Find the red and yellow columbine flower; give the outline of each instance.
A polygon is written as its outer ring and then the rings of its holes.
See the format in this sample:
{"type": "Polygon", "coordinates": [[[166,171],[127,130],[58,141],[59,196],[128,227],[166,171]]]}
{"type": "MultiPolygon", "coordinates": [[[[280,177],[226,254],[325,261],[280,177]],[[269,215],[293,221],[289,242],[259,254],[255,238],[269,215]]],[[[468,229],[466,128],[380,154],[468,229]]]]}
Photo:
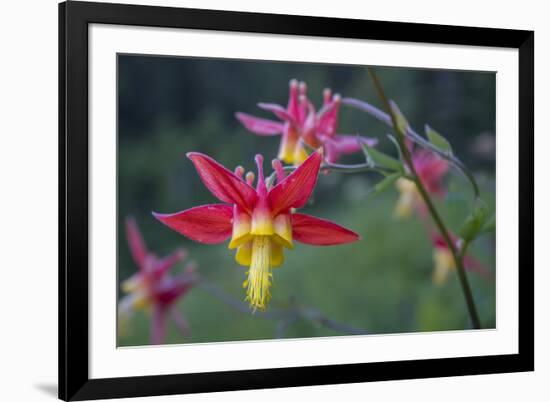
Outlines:
{"type": "Polygon", "coordinates": [[[163,259],[148,251],[134,218],[127,218],[126,223],[126,229],[129,248],[134,261],[139,269],[137,273],[122,282],[122,291],[128,294],[119,301],[119,318],[122,322],[127,321],[134,310],[146,310],[152,313],[151,328],[151,343],[156,344],[163,343],[167,315],[169,314],[184,336],[189,334],[189,328],[184,317],[173,307],[176,301],[190,290],[194,283],[193,273],[194,269],[193,264],[188,264],[184,272],[178,276],[170,276],[169,271],[176,264],[184,259],[186,255],[185,250],[178,250],[163,259]]]}
{"type": "Polygon", "coordinates": [[[277,176],[277,184],[273,186],[266,183],[262,167],[263,159],[261,155],[255,157],[258,173],[256,189],[252,187],[254,176],[250,171],[246,177],[246,181],[242,179],[243,169],[239,167],[233,173],[211,158],[203,154],[192,152],[187,155],[195,166],[203,182],[216,198],[225,203],[200,206],[173,214],[161,214],[153,213],[155,217],[172,229],[198,242],[209,244],[218,244],[230,238],[229,249],[236,249],[236,261],[241,265],[249,267],[248,279],[243,283],[247,290],[247,299],[253,309],[265,309],[270,297],[270,288],[272,280],[272,268],[281,265],[284,259],[283,248],[293,249],[293,240],[312,245],[334,245],[352,242],[360,239],[357,234],[330,221],[295,212],[306,204],[316,184],[322,157],[318,152],[313,153],[291,174],[286,178],[280,162],[276,159],[273,163],[277,176]]]}
{"type": "MultiPolygon", "coordinates": [[[[418,150],[413,153],[412,158],[416,172],[428,193],[437,197],[442,197],[446,194],[443,185],[443,178],[448,170],[448,162],[440,158],[431,152],[424,150],[418,150]]],[[[423,216],[426,212],[426,208],[421,196],[416,187],[415,183],[405,178],[399,178],[395,184],[400,194],[395,210],[395,215],[400,218],[409,217],[414,209],[423,216]]]]}
{"type": "MultiPolygon", "coordinates": [[[[323,146],[327,162],[335,162],[341,154],[349,154],[362,150],[357,136],[336,134],[338,115],[341,99],[339,95],[333,95],[329,88],[324,90],[323,97],[323,106],[317,113],[315,108],[306,95],[307,88],[304,82],[299,83],[295,80],[290,80],[290,91],[288,103],[286,108],[278,104],[266,103],[259,103],[258,107],[271,112],[281,121],[275,121],[256,117],[240,112],[236,113],[237,119],[250,131],[259,135],[269,136],[282,134],[278,158],[287,163],[298,165],[307,158],[307,153],[304,147],[304,143],[315,149],[323,146]]],[[[358,138],[370,146],[374,146],[378,140],[362,137],[358,138]]]]}

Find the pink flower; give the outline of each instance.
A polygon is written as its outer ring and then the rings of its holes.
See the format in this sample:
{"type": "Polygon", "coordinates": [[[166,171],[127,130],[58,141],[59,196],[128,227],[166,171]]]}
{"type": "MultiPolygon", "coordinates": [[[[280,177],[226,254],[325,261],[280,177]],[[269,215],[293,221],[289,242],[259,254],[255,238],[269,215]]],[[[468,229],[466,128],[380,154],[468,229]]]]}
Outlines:
{"type": "Polygon", "coordinates": [[[324,246],[348,243],[360,239],[357,234],[330,221],[295,212],[295,209],[304,207],[316,184],[322,157],[318,152],[314,152],[292,173],[286,178],[279,159],[273,162],[277,177],[277,185],[272,185],[265,180],[262,165],[263,159],[261,155],[256,155],[255,159],[258,171],[257,186],[253,189],[254,174],[250,172],[246,175],[246,181],[241,178],[245,170],[239,166],[233,173],[211,158],[203,154],[192,152],[187,155],[194,164],[204,184],[223,204],[214,204],[199,206],[173,214],[163,214],[153,213],[155,217],[172,229],[196,241],[207,244],[218,244],[230,238],[229,249],[236,249],[236,261],[241,265],[249,267],[248,278],[244,285],[247,289],[247,299],[253,309],[265,309],[270,297],[270,288],[272,280],[272,268],[281,265],[284,259],[283,248],[292,249],[294,240],[307,244],[324,246]]]}
{"type": "Polygon", "coordinates": [[[432,152],[420,149],[413,153],[413,162],[417,173],[426,189],[429,193],[438,197],[444,197],[446,193],[443,184],[443,178],[448,170],[448,162],[440,158],[432,152]]]}
{"type": "Polygon", "coordinates": [[[151,344],[159,344],[164,341],[165,333],[166,319],[169,314],[176,325],[184,335],[189,335],[189,327],[185,319],[175,307],[175,302],[189,291],[194,283],[193,273],[194,265],[189,263],[183,273],[177,276],[170,276],[169,272],[171,268],[186,257],[186,251],[178,250],[166,257],[160,258],[148,251],[137,224],[133,218],[129,217],[126,221],[126,227],[128,243],[132,257],[139,269],[137,273],[122,282],[122,289],[127,295],[120,300],[119,305],[120,320],[126,321],[134,310],[145,309],[152,313],[151,332],[151,344]]]}
{"type": "MultiPolygon", "coordinates": [[[[434,268],[432,276],[434,284],[439,286],[443,285],[446,281],[450,272],[456,268],[456,266],[452,253],[444,239],[440,234],[435,234],[432,236],[434,268]]],[[[474,271],[485,277],[489,277],[489,273],[485,267],[476,259],[472,256],[466,255],[464,259],[464,268],[470,271],[474,271]]],[[[451,238],[457,248],[460,248],[460,241],[456,236],[451,233],[451,238]]]]}
{"type": "MultiPolygon", "coordinates": [[[[440,158],[433,153],[423,149],[419,149],[412,152],[412,158],[415,169],[422,183],[429,194],[439,198],[444,197],[446,193],[443,184],[443,179],[448,170],[448,162],[440,158]]],[[[396,217],[402,218],[410,216],[413,210],[415,210],[422,215],[425,215],[426,209],[423,199],[418,191],[414,182],[402,177],[397,180],[396,186],[400,194],[395,210],[396,217]]]]}
{"type": "MultiPolygon", "coordinates": [[[[251,132],[264,136],[282,135],[278,157],[286,163],[298,165],[307,158],[307,153],[304,147],[304,143],[315,150],[323,145],[327,162],[335,162],[341,154],[352,154],[362,149],[357,137],[353,135],[337,135],[338,114],[341,100],[339,95],[332,95],[330,89],[325,89],[323,96],[323,106],[318,113],[306,95],[306,84],[293,79],[290,83],[290,91],[288,103],[286,108],[280,105],[269,103],[259,103],[258,107],[271,112],[281,121],[275,121],[256,117],[240,112],[236,113],[237,119],[251,132]]],[[[371,147],[377,143],[376,139],[360,137],[358,138],[371,147]]]]}

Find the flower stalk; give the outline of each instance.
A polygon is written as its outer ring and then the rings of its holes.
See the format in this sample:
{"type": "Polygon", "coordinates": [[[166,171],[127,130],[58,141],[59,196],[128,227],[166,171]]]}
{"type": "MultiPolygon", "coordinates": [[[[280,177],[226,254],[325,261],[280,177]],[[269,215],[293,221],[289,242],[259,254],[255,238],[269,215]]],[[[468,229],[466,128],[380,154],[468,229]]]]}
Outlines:
{"type": "MultiPolygon", "coordinates": [[[[328,172],[335,172],[348,174],[370,172],[375,172],[380,173],[385,175],[393,173],[392,172],[380,167],[373,167],[371,163],[349,164],[345,164],[333,163],[325,161],[321,164],[319,172],[323,173],[328,172]]],[[[273,184],[276,178],[276,172],[274,172],[266,178],[266,183],[268,187],[273,184]]],[[[296,170],[297,167],[292,165],[282,166],[283,171],[291,173],[296,170]]]]}
{"type": "MultiPolygon", "coordinates": [[[[467,306],[468,311],[472,324],[475,329],[480,329],[481,325],[472,293],[465,270],[464,263],[464,258],[467,244],[462,245],[460,251],[452,240],[450,233],[438,212],[432,200],[417,173],[408,147],[405,141],[406,135],[411,137],[422,146],[429,144],[429,149],[446,158],[456,165],[458,160],[447,153],[443,153],[415,133],[412,136],[413,131],[409,128],[404,132],[400,132],[397,118],[391,107],[376,73],[372,68],[368,67],[369,74],[375,86],[379,96],[388,114],[390,121],[378,110],[371,113],[394,128],[400,149],[404,160],[411,174],[411,176],[422,198],[426,205],[431,216],[452,254],[458,273],[461,286],[467,306]],[[422,140],[420,143],[418,137],[422,140]]],[[[472,183],[476,197],[479,198],[479,190],[475,181],[467,169],[460,169],[465,173],[472,183]]],[[[463,166],[460,161],[458,167],[463,166]]]]}

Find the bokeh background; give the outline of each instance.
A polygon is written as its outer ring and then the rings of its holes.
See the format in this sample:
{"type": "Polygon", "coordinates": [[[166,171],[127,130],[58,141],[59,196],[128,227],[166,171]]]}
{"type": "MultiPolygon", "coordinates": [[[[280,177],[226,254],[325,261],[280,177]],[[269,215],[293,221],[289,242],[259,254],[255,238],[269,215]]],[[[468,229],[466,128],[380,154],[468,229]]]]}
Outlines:
{"type": "MultiPolygon", "coordinates": [[[[118,283],[136,272],[126,241],[123,219],[130,214],[135,217],[151,250],[163,256],[178,247],[187,248],[191,259],[197,262],[199,273],[236,300],[244,300],[243,282],[247,268],[239,266],[225,244],[212,246],[197,244],[162,225],[151,216],[151,211],[169,213],[217,201],[203,185],[185,153],[192,150],[206,153],[231,169],[238,164],[254,171],[253,156],[262,152],[268,161],[276,156],[280,137],[259,137],[246,131],[234,116],[236,110],[271,119],[270,114],[255,107],[259,101],[287,104],[289,79],[294,78],[307,82],[309,98],[319,107],[323,88],[329,87],[346,97],[364,99],[380,107],[365,67],[316,64],[125,55],[118,55],[118,283]]],[[[294,250],[285,253],[285,264],[274,271],[271,307],[308,306],[335,320],[365,329],[371,333],[393,333],[465,329],[470,325],[457,275],[453,271],[444,286],[435,286],[431,279],[433,267],[431,241],[416,217],[401,222],[392,216],[398,193],[392,188],[374,197],[369,190],[382,178],[369,174],[344,175],[333,173],[320,178],[312,202],[303,212],[333,220],[362,234],[362,241],[345,246],[315,247],[297,244],[294,250]]],[[[457,155],[474,171],[482,189],[483,197],[492,210],[495,204],[495,75],[491,73],[379,67],[377,71],[388,96],[397,102],[413,127],[420,132],[426,122],[449,139],[457,155]]],[[[342,335],[308,320],[299,320],[289,323],[263,318],[261,314],[243,313],[196,287],[177,304],[191,326],[191,336],[184,337],[169,323],[167,343],[209,342],[342,335]]],[[[468,273],[483,326],[495,327],[495,240],[493,235],[484,235],[472,245],[471,252],[491,274],[490,278],[468,273]]],[[[467,215],[472,195],[467,183],[455,172],[447,177],[448,195],[436,205],[456,232],[467,215]]],[[[359,111],[342,107],[338,132],[378,137],[382,151],[395,152],[386,137],[390,131],[388,127],[359,111]]],[[[118,339],[118,346],[149,344],[149,317],[145,311],[135,314],[126,333],[118,339]]],[[[361,162],[359,154],[347,158],[342,162],[361,162]]]]}

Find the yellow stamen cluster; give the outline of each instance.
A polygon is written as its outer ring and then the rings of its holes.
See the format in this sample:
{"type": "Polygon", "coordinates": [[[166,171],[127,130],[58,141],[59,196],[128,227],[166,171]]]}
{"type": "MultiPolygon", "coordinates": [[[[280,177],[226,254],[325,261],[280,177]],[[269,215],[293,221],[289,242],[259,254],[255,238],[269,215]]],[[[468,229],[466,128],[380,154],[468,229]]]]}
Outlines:
{"type": "Polygon", "coordinates": [[[247,290],[247,295],[246,299],[254,310],[259,309],[264,310],[269,302],[271,295],[269,290],[272,283],[271,245],[272,241],[269,236],[254,236],[252,241],[251,260],[250,267],[248,273],[248,279],[242,284],[247,290]]]}
{"type": "Polygon", "coordinates": [[[271,273],[272,269],[281,265],[284,260],[284,248],[293,249],[292,238],[292,231],[290,214],[280,214],[273,219],[268,211],[256,208],[250,217],[244,212],[235,211],[232,238],[229,244],[229,249],[237,249],[235,259],[240,265],[250,267],[247,272],[248,278],[242,285],[248,290],[246,299],[253,310],[266,308],[270,297],[269,290],[272,278],[271,273]]]}

